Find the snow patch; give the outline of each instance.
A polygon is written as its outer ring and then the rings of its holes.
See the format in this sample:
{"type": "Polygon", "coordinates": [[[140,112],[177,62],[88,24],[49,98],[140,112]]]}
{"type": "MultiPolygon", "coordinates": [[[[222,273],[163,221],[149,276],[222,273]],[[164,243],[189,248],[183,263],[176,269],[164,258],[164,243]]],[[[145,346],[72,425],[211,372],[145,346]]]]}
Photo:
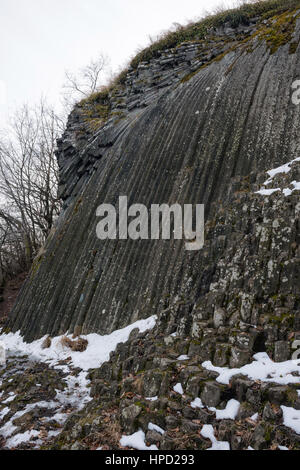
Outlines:
{"type": "Polygon", "coordinates": [[[230,446],[228,442],[225,442],[217,441],[214,434],[214,429],[212,425],[204,425],[202,429],[201,434],[205,439],[209,439],[212,443],[212,447],[206,450],[212,451],[210,450],[217,451],[228,451],[230,450],[230,446]]]}
{"type": "Polygon", "coordinates": [[[151,430],[155,431],[162,435],[166,434],[165,433],[165,431],[163,429],[156,425],[152,423],[149,423],[148,425],[148,429],[151,430]]]}
{"type": "Polygon", "coordinates": [[[201,399],[200,398],[196,398],[192,403],[191,401],[191,407],[195,409],[196,408],[204,408],[204,406],[201,399]]]}
{"type": "Polygon", "coordinates": [[[254,414],[250,419],[254,422],[257,422],[259,417],[259,414],[258,413],[254,414]]]}
{"type": "Polygon", "coordinates": [[[295,162],[300,161],[300,157],[296,159],[295,159],[288,163],[274,169],[268,171],[269,179],[263,184],[266,185],[270,184],[275,176],[275,175],[285,173],[285,174],[289,173],[291,169],[291,165],[295,162]]]}
{"type": "Polygon", "coordinates": [[[220,375],[216,380],[217,382],[228,385],[232,377],[239,374],[246,376],[253,380],[260,380],[264,382],[272,382],[284,385],[299,383],[299,376],[291,374],[296,373],[300,374],[300,360],[291,360],[280,363],[273,362],[269,357],[267,353],[259,353],[253,356],[255,361],[240,368],[230,369],[226,367],[216,367],[209,361],[204,362],[202,365],[205,369],[216,372],[220,375]]]}
{"type": "Polygon", "coordinates": [[[0,403],[5,404],[7,404],[11,402],[16,398],[16,394],[15,394],[12,392],[10,392],[9,397],[5,400],[0,403]]]}
{"type": "Polygon", "coordinates": [[[86,351],[82,352],[74,352],[63,346],[61,341],[63,336],[59,336],[53,339],[50,348],[46,349],[41,348],[46,337],[28,344],[24,342],[19,332],[0,335],[0,339],[4,344],[8,352],[12,352],[16,355],[27,355],[34,360],[47,361],[48,365],[56,366],[59,361],[64,360],[71,357],[71,363],[74,367],[82,369],[84,371],[99,367],[105,362],[109,360],[110,353],[115,350],[116,346],[120,343],[124,343],[128,341],[131,332],[137,327],[141,333],[154,328],[158,316],[153,316],[145,320],[141,320],[120,330],[115,331],[109,335],[101,336],[97,334],[91,334],[81,337],[89,342],[86,351]]]}
{"type": "Polygon", "coordinates": [[[293,408],[288,407],[284,406],[280,406],[283,412],[283,422],[286,427],[288,427],[294,431],[298,434],[300,434],[300,410],[296,410],[293,408]]]}
{"type": "MultiPolygon", "coordinates": [[[[61,370],[67,375],[63,378],[67,386],[63,391],[56,389],[56,396],[51,402],[41,402],[29,404],[23,409],[14,414],[8,422],[0,428],[0,435],[7,439],[6,447],[13,448],[36,437],[40,433],[34,430],[12,436],[19,429],[12,424],[15,420],[35,408],[55,409],[55,415],[46,419],[46,421],[54,420],[62,426],[70,414],[63,410],[67,408],[81,410],[91,399],[89,386],[90,382],[87,378],[87,370],[99,367],[105,362],[109,360],[110,353],[115,350],[117,344],[127,342],[130,334],[136,327],[142,333],[155,327],[157,317],[153,316],[145,320],[141,320],[123,329],[116,331],[109,335],[103,336],[92,334],[82,337],[88,341],[88,346],[85,352],[74,352],[62,345],[62,336],[52,339],[51,347],[43,350],[42,345],[46,337],[29,344],[25,343],[19,332],[0,335],[0,338],[8,355],[19,357],[28,356],[28,360],[47,363],[51,367],[61,370]],[[78,375],[73,375],[73,367],[81,369],[78,375]],[[62,366],[61,362],[68,358],[72,358],[62,366]]],[[[1,404],[7,404],[17,398],[13,392],[1,404]]],[[[6,407],[0,411],[0,421],[9,413],[10,409],[6,407]]],[[[48,438],[58,435],[60,431],[48,432],[48,438]]],[[[36,447],[44,443],[40,440],[35,440],[36,447]]],[[[156,446],[152,446],[149,450],[157,450],[156,446]]],[[[157,397],[149,400],[155,401],[157,397]]],[[[149,449],[144,445],[143,449],[149,449]]]]}
{"type": "Polygon", "coordinates": [[[227,407],[223,410],[219,410],[212,407],[208,409],[211,411],[216,412],[216,419],[219,420],[224,420],[228,419],[231,420],[235,420],[238,414],[240,408],[240,404],[237,400],[233,399],[227,403],[227,407]]]}
{"type": "Polygon", "coordinates": [[[181,395],[185,394],[184,393],[182,385],[179,383],[175,385],[173,389],[175,392],[181,395]]]}
{"type": "Polygon", "coordinates": [[[182,355],[178,357],[177,360],[180,361],[185,361],[189,360],[189,356],[185,355],[182,355]]]}
{"type": "Polygon", "coordinates": [[[3,420],[4,417],[10,412],[10,408],[7,407],[3,409],[0,412],[0,421],[3,420]]]}
{"type": "Polygon", "coordinates": [[[275,189],[262,189],[256,192],[258,194],[264,195],[268,196],[271,195],[276,192],[281,191],[280,187],[275,189]]]}
{"type": "Polygon", "coordinates": [[[158,396],[154,396],[156,397],[149,397],[145,399],[148,401],[154,402],[158,400],[158,396]]]}
{"type": "Polygon", "coordinates": [[[290,172],[291,170],[291,165],[295,162],[296,162],[300,161],[300,157],[290,162],[279,167],[271,170],[267,172],[269,176],[268,180],[265,181],[263,185],[264,186],[260,191],[255,192],[264,196],[269,196],[274,193],[279,191],[283,193],[286,197],[291,195],[295,190],[299,190],[300,188],[300,182],[298,182],[294,181],[290,184],[295,187],[292,189],[288,188],[280,189],[282,188],[271,189],[267,189],[264,187],[269,185],[273,182],[273,178],[278,174],[286,174],[290,172]]]}
{"type": "Polygon", "coordinates": [[[18,434],[14,436],[6,441],[6,446],[11,449],[12,448],[16,447],[21,444],[30,441],[33,437],[37,437],[40,433],[41,432],[34,430],[30,430],[32,431],[26,431],[26,432],[22,434],[18,434]]]}
{"type": "Polygon", "coordinates": [[[121,446],[124,447],[132,448],[138,450],[158,450],[157,446],[153,445],[149,447],[146,446],[145,441],[145,433],[141,430],[137,432],[130,436],[123,436],[120,441],[121,446]]]}

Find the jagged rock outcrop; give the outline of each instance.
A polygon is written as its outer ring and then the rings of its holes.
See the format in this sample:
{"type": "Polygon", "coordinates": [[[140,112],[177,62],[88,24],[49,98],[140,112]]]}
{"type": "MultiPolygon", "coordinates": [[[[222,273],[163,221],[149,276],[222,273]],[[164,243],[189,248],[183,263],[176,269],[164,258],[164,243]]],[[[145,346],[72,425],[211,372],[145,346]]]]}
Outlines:
{"type": "Polygon", "coordinates": [[[130,69],[123,81],[109,93],[101,93],[79,104],[71,114],[67,130],[59,144],[58,158],[61,174],[60,193],[65,202],[64,209],[42,255],[38,258],[12,312],[8,327],[15,331],[20,329],[27,341],[48,334],[54,336],[79,327],[83,333],[94,332],[105,334],[155,312],[168,331],[186,332],[198,338],[211,333],[208,355],[225,353],[228,344],[232,346],[231,361],[245,362],[261,342],[272,350],[277,341],[287,341],[299,319],[299,190],[289,195],[275,194],[266,199],[256,193],[267,176],[261,173],[298,157],[300,140],[300,112],[291,99],[291,85],[299,75],[300,10],[295,9],[266,18],[255,17],[249,24],[231,28],[227,26],[208,31],[205,39],[182,44],[130,69]],[[169,203],[205,203],[207,226],[206,242],[203,251],[186,252],[183,241],[101,241],[96,238],[96,208],[103,203],[116,204],[120,195],[127,195],[130,203],[156,204],[169,203]],[[260,337],[247,329],[253,327],[265,329],[260,337]],[[218,342],[226,348],[217,353],[214,348],[218,342]],[[266,330],[273,317],[275,326],[266,330]],[[241,333],[232,338],[235,327],[241,333]]]}

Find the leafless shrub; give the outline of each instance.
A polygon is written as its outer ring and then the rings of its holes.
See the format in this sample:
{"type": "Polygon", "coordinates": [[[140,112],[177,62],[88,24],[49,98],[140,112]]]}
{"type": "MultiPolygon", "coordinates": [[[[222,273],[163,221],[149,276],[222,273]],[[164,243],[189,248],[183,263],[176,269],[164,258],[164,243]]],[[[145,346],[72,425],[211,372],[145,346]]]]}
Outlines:
{"type": "Polygon", "coordinates": [[[87,66],[81,68],[76,74],[66,70],[65,77],[65,82],[63,86],[63,99],[67,107],[71,108],[77,102],[88,97],[98,91],[103,84],[104,74],[108,72],[109,60],[107,56],[101,53],[96,59],[91,61],[87,66]]]}
{"type": "Polygon", "coordinates": [[[55,154],[56,148],[56,141],[63,129],[64,123],[45,102],[41,101],[40,105],[33,109],[26,106],[17,111],[12,120],[10,128],[0,140],[0,266],[2,273],[9,271],[15,271],[13,264],[20,270],[29,268],[33,259],[47,238],[60,211],[61,204],[57,196],[58,168],[55,154]]]}

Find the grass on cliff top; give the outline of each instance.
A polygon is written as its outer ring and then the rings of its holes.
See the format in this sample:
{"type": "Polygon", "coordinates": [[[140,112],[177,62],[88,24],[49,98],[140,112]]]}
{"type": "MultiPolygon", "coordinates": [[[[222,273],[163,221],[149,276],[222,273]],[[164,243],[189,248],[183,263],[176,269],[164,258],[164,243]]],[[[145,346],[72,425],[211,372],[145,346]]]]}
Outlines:
{"type": "MultiPolygon", "coordinates": [[[[179,25],[175,31],[169,31],[165,32],[154,42],[144,49],[138,52],[136,56],[131,60],[130,65],[135,70],[141,62],[146,62],[160,55],[160,51],[176,47],[185,42],[205,39],[207,33],[210,28],[219,28],[228,23],[233,28],[243,25],[248,25],[253,18],[258,17],[262,20],[278,15],[293,9],[300,8],[300,0],[247,0],[244,4],[237,8],[226,10],[219,10],[217,13],[209,15],[202,19],[184,26],[179,25]]],[[[82,104],[90,105],[95,102],[102,106],[105,105],[110,92],[112,92],[117,86],[125,84],[128,72],[128,69],[126,69],[113,79],[109,85],[82,101],[82,104]]]]}
{"type": "Polygon", "coordinates": [[[260,1],[261,0],[247,3],[238,8],[222,11],[213,15],[210,15],[200,21],[183,26],[178,26],[177,31],[166,32],[155,42],[138,53],[132,60],[130,65],[135,69],[142,61],[148,61],[152,58],[158,56],[159,51],[166,49],[173,48],[186,41],[199,40],[204,39],[208,29],[220,27],[227,23],[234,28],[240,25],[248,25],[251,19],[257,16],[261,16],[265,19],[277,14],[282,13],[292,8],[300,7],[300,0],[274,0],[260,1]]]}
{"type": "MultiPolygon", "coordinates": [[[[222,11],[207,16],[199,21],[190,23],[185,26],[178,25],[176,31],[169,31],[165,32],[147,47],[139,51],[131,61],[130,66],[135,70],[141,62],[147,61],[159,56],[159,52],[166,49],[174,48],[187,41],[199,40],[204,39],[207,33],[210,28],[218,28],[228,23],[233,28],[243,25],[248,25],[252,18],[259,16],[263,19],[267,19],[271,17],[299,7],[300,9],[300,0],[246,0],[245,4],[237,8],[222,11]]],[[[107,90],[111,91],[116,85],[125,83],[128,71],[126,68],[108,85],[107,90]]]]}

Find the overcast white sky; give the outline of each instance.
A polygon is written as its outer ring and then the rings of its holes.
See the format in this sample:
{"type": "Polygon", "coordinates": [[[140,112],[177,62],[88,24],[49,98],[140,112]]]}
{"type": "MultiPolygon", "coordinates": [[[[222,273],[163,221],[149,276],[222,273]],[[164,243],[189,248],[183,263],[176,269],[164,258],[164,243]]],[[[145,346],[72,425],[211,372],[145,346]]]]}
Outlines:
{"type": "Polygon", "coordinates": [[[147,45],[149,35],[154,36],[171,26],[173,22],[183,23],[190,19],[198,18],[206,10],[210,10],[221,3],[230,6],[235,0],[139,0],[1,0],[0,39],[0,125],[4,123],[9,112],[23,103],[35,103],[43,93],[56,106],[60,100],[60,94],[66,68],[73,71],[85,65],[101,51],[110,57],[112,69],[116,71],[118,67],[124,65],[135,52],[138,47],[147,45]]]}

